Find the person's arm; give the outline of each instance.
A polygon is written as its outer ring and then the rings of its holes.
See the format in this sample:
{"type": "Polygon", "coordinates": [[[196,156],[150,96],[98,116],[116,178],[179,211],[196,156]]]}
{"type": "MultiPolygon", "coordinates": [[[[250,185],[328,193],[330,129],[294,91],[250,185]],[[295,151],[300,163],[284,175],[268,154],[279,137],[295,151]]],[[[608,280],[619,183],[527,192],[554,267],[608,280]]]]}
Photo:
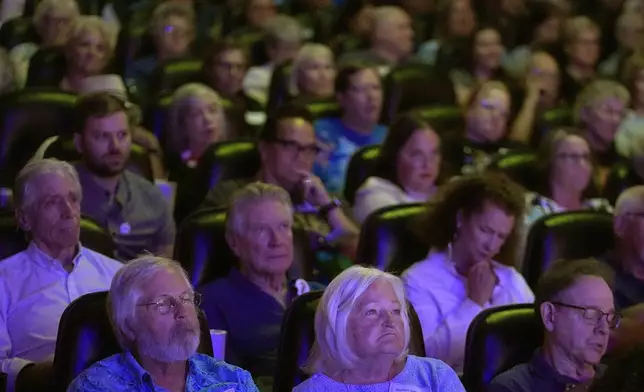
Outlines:
{"type": "MultiPolygon", "coordinates": [[[[156,234],[152,253],[169,258],[173,258],[174,245],[176,234],[176,226],[168,204],[163,200],[162,204],[158,207],[163,209],[159,224],[160,224],[159,229],[156,234]]],[[[159,192],[159,197],[163,199],[163,197],[159,192]]]]}
{"type": "Polygon", "coordinates": [[[534,128],[539,101],[539,89],[536,87],[529,87],[528,92],[524,100],[520,110],[515,119],[508,135],[508,139],[524,144],[529,144],[534,128]]]}
{"type": "Polygon", "coordinates": [[[436,377],[440,380],[436,383],[439,385],[438,391],[462,392],[466,392],[464,387],[457,374],[452,368],[441,362],[436,367],[436,377]]]}
{"type": "Polygon", "coordinates": [[[7,325],[7,321],[9,305],[9,296],[8,291],[2,277],[0,277],[0,372],[7,374],[7,392],[14,392],[15,384],[18,374],[24,368],[34,362],[21,358],[11,357],[12,349],[12,344],[7,325]]]}

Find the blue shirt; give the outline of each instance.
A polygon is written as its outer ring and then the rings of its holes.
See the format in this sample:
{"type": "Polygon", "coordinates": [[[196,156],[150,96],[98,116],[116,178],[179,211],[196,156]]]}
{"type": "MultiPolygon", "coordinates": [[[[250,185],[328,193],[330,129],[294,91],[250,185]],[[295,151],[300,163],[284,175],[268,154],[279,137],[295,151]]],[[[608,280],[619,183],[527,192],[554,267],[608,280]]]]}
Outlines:
{"type": "MultiPolygon", "coordinates": [[[[150,375],[136,360],[131,353],[126,352],[109,357],[95,364],[76,377],[66,392],[166,392],[164,388],[155,386],[150,375]]],[[[188,359],[188,372],[185,392],[257,392],[258,390],[248,372],[244,370],[202,354],[195,354],[188,359]]]]}
{"type": "Polygon", "coordinates": [[[315,124],[316,137],[325,151],[318,160],[314,167],[314,172],[323,182],[328,192],[339,194],[343,191],[345,184],[346,173],[350,159],[355,151],[362,147],[375,144],[381,144],[384,140],[388,130],[386,126],[382,125],[376,125],[370,134],[359,133],[345,126],[342,122],[340,118],[326,118],[318,120],[315,124]]]}
{"type": "Polygon", "coordinates": [[[441,361],[434,359],[417,357],[410,354],[402,371],[389,382],[364,385],[343,384],[334,380],[323,374],[316,374],[293,389],[293,392],[323,392],[332,391],[355,392],[389,392],[393,390],[408,391],[439,392],[466,392],[455,371],[441,361]]]}
{"type": "MultiPolygon", "coordinates": [[[[197,290],[203,295],[203,302],[201,306],[207,317],[209,328],[227,331],[226,348],[226,361],[248,370],[256,377],[272,377],[276,367],[281,327],[286,309],[273,297],[248,280],[238,269],[233,268],[227,276],[206,285],[197,290]]],[[[301,279],[291,280],[286,302],[287,306],[295,297],[311,290],[308,283],[301,279]]]]}

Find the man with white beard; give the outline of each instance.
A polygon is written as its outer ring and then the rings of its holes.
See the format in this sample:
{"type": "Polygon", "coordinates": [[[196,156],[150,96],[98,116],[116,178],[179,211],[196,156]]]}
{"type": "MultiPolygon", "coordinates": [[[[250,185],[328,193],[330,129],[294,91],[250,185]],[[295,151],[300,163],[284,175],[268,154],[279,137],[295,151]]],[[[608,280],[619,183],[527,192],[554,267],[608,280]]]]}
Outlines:
{"type": "Polygon", "coordinates": [[[80,374],[68,388],[68,392],[145,392],[166,391],[170,392],[223,391],[254,392],[258,391],[248,372],[205,355],[196,353],[200,340],[200,328],[197,311],[201,296],[193,290],[182,267],[177,262],[152,255],[146,255],[131,261],[114,276],[108,296],[107,307],[113,329],[123,352],[102,360],[80,374]]]}

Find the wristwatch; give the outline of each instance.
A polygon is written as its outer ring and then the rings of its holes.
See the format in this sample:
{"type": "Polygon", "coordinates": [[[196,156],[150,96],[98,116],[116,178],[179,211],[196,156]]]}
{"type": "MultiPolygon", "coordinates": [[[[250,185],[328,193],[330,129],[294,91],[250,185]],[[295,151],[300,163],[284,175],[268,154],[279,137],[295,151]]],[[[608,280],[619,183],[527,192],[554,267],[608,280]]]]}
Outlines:
{"type": "Polygon", "coordinates": [[[340,200],[336,198],[333,198],[330,203],[327,204],[321,207],[318,211],[318,216],[326,220],[328,219],[328,216],[331,211],[341,206],[342,204],[340,200]]]}

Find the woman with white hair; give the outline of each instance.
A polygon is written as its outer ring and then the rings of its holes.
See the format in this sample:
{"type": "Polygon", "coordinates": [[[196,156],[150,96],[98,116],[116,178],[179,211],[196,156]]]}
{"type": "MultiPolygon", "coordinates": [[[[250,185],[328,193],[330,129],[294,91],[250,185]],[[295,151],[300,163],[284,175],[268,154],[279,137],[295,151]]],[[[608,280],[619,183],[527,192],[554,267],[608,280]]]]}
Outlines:
{"type": "Polygon", "coordinates": [[[410,328],[407,303],[403,283],[398,277],[376,269],[355,266],[346,270],[336,277],[326,289],[316,312],[315,321],[315,333],[316,339],[307,368],[313,372],[313,376],[295,388],[293,392],[337,391],[356,392],[361,391],[368,392],[417,390],[443,392],[465,391],[455,372],[444,363],[438,360],[409,355],[410,328]]]}
{"type": "Polygon", "coordinates": [[[67,62],[66,73],[59,86],[64,91],[78,92],[85,78],[97,75],[104,74],[114,52],[116,41],[116,33],[112,26],[96,16],[81,16],[76,21],[72,29],[70,37],[65,46],[65,55],[67,62]]]}
{"type": "Polygon", "coordinates": [[[289,93],[291,97],[295,97],[306,100],[309,99],[322,99],[334,97],[334,85],[336,72],[334,56],[331,50],[327,45],[312,43],[303,46],[298,53],[294,61],[289,82],[289,93]]]}

